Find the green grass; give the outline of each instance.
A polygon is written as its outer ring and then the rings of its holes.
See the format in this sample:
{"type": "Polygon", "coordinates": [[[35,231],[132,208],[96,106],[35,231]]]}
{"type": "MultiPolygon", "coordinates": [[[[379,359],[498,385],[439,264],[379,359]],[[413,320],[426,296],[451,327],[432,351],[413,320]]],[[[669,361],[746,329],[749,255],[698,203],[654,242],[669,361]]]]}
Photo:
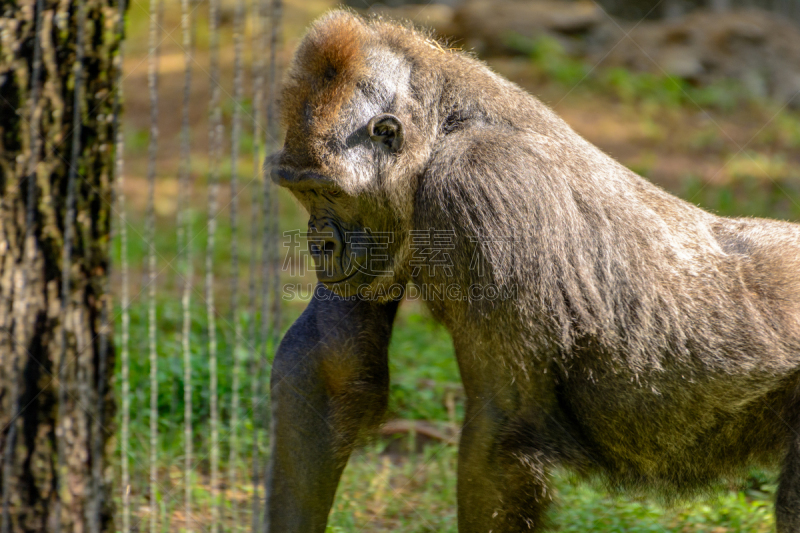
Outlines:
{"type": "MultiPolygon", "coordinates": [[[[343,476],[330,519],[328,533],[339,533],[360,531],[453,532],[457,531],[455,506],[456,484],[455,470],[457,455],[455,447],[429,446],[421,453],[395,461],[380,453],[380,447],[376,446],[352,459],[343,476]]],[[[757,533],[774,531],[771,501],[775,486],[766,481],[756,489],[723,491],[705,499],[666,507],[651,500],[614,495],[589,483],[575,483],[567,472],[559,471],[553,475],[554,502],[547,517],[553,530],[564,533],[604,532],[617,533],[671,532],[678,533],[757,533]]]]}
{"type": "Polygon", "coordinates": [[[389,411],[392,416],[399,418],[447,421],[461,420],[463,416],[463,402],[456,402],[454,412],[449,412],[446,401],[448,392],[459,386],[460,381],[451,340],[445,329],[430,318],[415,312],[402,312],[398,319],[390,347],[390,369],[391,381],[389,411]]]}
{"type": "Polygon", "coordinates": [[[710,211],[722,216],[775,218],[781,220],[796,221],[800,219],[800,180],[796,177],[790,177],[774,179],[761,179],[746,175],[735,176],[729,184],[710,184],[692,176],[688,177],[683,184],[682,197],[710,211]]]}
{"type": "Polygon", "coordinates": [[[769,500],[771,493],[748,494],[744,490],[724,492],[706,499],[667,508],[650,500],[607,495],[586,484],[571,484],[566,475],[556,475],[557,498],[560,507],[552,513],[553,524],[558,531],[566,533],[591,531],[640,533],[665,531],[687,533],[751,533],[771,531],[773,527],[772,506],[769,500]]]}
{"type": "MultiPolygon", "coordinates": [[[[456,532],[456,446],[444,444],[428,444],[421,453],[384,455],[385,442],[374,442],[353,456],[344,474],[331,515],[328,532],[387,531],[422,532],[456,532]]],[[[554,472],[555,502],[549,518],[557,532],[639,532],[666,531],[680,533],[768,532],[772,530],[773,476],[756,473],[747,489],[725,490],[707,499],[667,509],[649,500],[614,495],[595,485],[575,482],[566,472],[554,472]]],[[[390,417],[460,422],[464,414],[461,394],[455,394],[455,409],[448,408],[446,399],[459,379],[451,342],[446,331],[413,305],[406,305],[399,314],[390,349],[392,383],[390,395],[390,417]]],[[[181,319],[177,300],[160,300],[157,311],[159,323],[159,473],[161,486],[157,499],[162,514],[170,517],[162,522],[164,531],[180,531],[183,490],[183,374],[179,331],[181,319]]],[[[134,518],[146,520],[148,503],[149,367],[147,359],[147,316],[145,304],[139,303],[131,308],[131,434],[130,449],[134,518]]],[[[194,475],[193,497],[198,518],[208,523],[209,489],[209,390],[204,310],[196,307],[192,324],[193,421],[196,468],[194,475]]],[[[241,375],[242,402],[238,435],[242,457],[237,472],[242,485],[226,493],[223,518],[230,521],[231,499],[238,501],[240,520],[249,523],[250,473],[252,436],[256,430],[261,444],[261,460],[267,455],[262,405],[255,418],[250,410],[249,392],[252,376],[246,369],[241,375]]],[[[219,323],[221,473],[227,477],[232,366],[232,325],[219,323]]],[[[268,369],[260,377],[262,390],[267,385],[268,369]]],[[[248,368],[248,352],[242,351],[244,369],[248,368]]],[[[119,398],[120,379],[118,362],[116,386],[119,398]]],[[[240,317],[246,329],[249,317],[244,313],[240,317]]]]}

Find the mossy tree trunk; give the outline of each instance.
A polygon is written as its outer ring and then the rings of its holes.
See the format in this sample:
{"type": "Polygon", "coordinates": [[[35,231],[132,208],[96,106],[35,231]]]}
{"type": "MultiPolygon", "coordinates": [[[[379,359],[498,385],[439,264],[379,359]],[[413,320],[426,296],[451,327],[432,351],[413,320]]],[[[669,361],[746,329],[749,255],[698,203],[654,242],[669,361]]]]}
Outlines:
{"type": "Polygon", "coordinates": [[[80,112],[82,127],[79,139],[72,134],[79,11],[77,0],[38,0],[20,0],[0,0],[0,456],[5,530],[24,532],[112,530],[109,457],[112,450],[114,404],[110,384],[115,359],[109,329],[104,330],[103,308],[110,309],[110,295],[106,294],[109,262],[114,149],[112,120],[117,79],[119,41],[117,3],[113,0],[84,0],[86,23],[80,112]],[[73,144],[79,143],[75,189],[75,211],[68,297],[62,308],[62,247],[64,242],[67,187],[73,144]],[[62,353],[61,328],[65,328],[63,403],[59,406],[59,365],[62,353]],[[39,19],[40,69],[33,68],[39,19]],[[92,478],[92,464],[101,454],[103,470],[92,478]],[[59,471],[58,444],[63,444],[63,462],[59,471]],[[105,331],[108,349],[100,350],[105,331]],[[100,363],[102,351],[108,355],[105,364],[100,363]],[[39,91],[34,79],[39,71],[39,91]]]}

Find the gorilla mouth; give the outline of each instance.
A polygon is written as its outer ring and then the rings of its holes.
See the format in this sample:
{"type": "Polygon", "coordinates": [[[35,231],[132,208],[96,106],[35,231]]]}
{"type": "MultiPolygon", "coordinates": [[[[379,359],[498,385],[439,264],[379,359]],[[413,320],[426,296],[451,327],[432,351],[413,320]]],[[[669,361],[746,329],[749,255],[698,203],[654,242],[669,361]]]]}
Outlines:
{"type": "Polygon", "coordinates": [[[319,245],[309,243],[311,253],[314,258],[316,267],[316,274],[319,281],[325,284],[335,284],[342,283],[349,280],[358,274],[364,272],[354,265],[355,261],[351,254],[344,253],[337,257],[333,257],[330,247],[320,249],[319,245]],[[315,254],[314,249],[320,250],[315,254]]]}
{"type": "Polygon", "coordinates": [[[319,279],[319,275],[318,277],[319,281],[326,285],[335,285],[347,281],[355,276],[359,272],[356,270],[351,273],[341,278],[337,279],[319,279]]]}

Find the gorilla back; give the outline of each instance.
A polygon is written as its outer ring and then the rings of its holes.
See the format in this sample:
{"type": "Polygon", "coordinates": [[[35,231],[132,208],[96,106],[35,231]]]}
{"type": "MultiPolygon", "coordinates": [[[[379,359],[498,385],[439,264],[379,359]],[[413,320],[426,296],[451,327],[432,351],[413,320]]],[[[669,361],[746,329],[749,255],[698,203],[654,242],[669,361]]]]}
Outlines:
{"type": "Polygon", "coordinates": [[[297,51],[283,90],[282,110],[287,139],[282,150],[267,161],[273,180],[288,188],[309,212],[309,248],[317,263],[320,285],[310,306],[285,337],[276,356],[272,380],[273,430],[268,517],[271,532],[323,531],[341,471],[360,435],[380,421],[388,392],[387,347],[401,286],[431,295],[426,304],[451,333],[468,400],[459,449],[458,514],[461,533],[540,530],[549,500],[548,471],[559,463],[586,474],[602,473],[612,485],[651,490],[671,498],[699,491],[754,464],[781,464],[776,513],[779,533],[800,532],[800,225],[767,220],[719,218],[666,193],[616,162],[576,134],[545,105],[465,53],[450,50],[415,30],[380,20],[365,20],[346,12],[334,12],[315,22],[297,51]]]}

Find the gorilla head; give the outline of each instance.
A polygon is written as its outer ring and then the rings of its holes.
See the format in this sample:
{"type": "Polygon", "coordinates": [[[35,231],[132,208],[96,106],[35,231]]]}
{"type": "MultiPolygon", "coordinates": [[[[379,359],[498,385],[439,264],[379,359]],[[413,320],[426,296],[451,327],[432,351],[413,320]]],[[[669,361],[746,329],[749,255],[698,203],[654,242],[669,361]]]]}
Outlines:
{"type": "Polygon", "coordinates": [[[427,98],[420,98],[420,85],[412,82],[412,63],[386,45],[383,26],[366,24],[348,13],[336,12],[317,22],[297,52],[282,93],[282,116],[286,132],[285,146],[272,160],[271,174],[275,182],[289,189],[309,213],[308,234],[310,251],[316,262],[318,279],[332,290],[341,294],[362,284],[391,284],[407,277],[408,233],[411,226],[412,202],[418,179],[435,139],[427,98]]]}

